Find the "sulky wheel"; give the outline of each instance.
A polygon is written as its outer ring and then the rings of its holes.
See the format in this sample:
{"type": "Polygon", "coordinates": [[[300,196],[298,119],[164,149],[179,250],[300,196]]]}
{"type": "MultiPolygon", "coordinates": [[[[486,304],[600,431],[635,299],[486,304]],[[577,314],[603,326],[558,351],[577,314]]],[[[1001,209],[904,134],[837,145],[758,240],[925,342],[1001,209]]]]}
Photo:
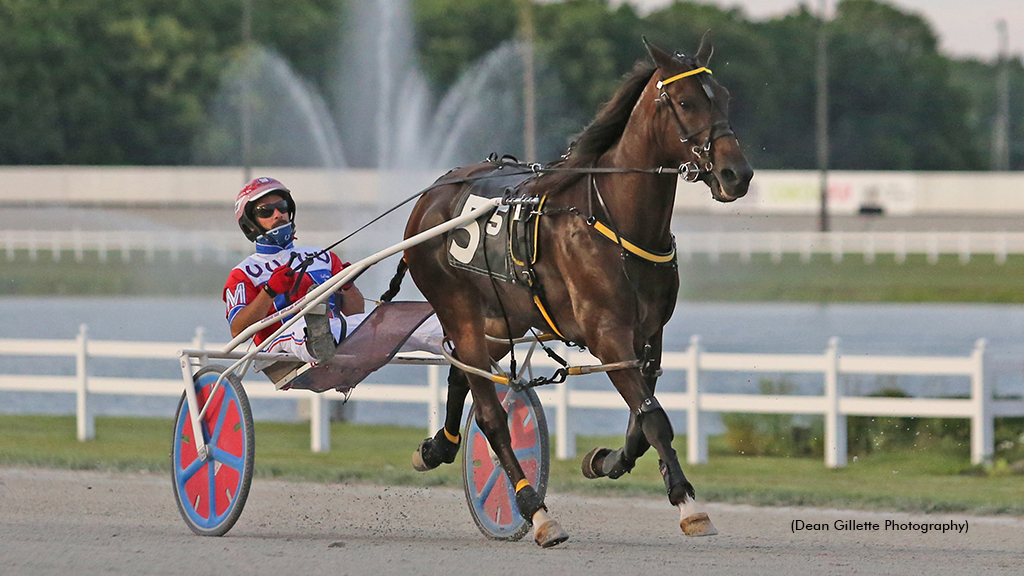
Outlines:
{"type": "MultiPolygon", "coordinates": [[[[469,412],[465,428],[465,445],[462,452],[464,487],[468,505],[474,521],[484,535],[495,540],[517,541],[530,531],[531,526],[520,514],[517,508],[514,489],[476,422],[475,408],[469,412]]],[[[543,499],[548,481],[550,451],[548,430],[542,406],[535,392],[531,388],[517,392],[509,390],[498,394],[508,415],[508,423],[514,452],[528,480],[543,499]]]]}
{"type": "MultiPolygon", "coordinates": [[[[254,465],[254,435],[252,415],[248,400],[240,381],[234,374],[227,374],[215,392],[212,403],[203,417],[201,426],[210,454],[205,461],[198,456],[187,399],[183,394],[178,406],[172,443],[172,481],[178,509],[189,528],[200,536],[221,536],[230,530],[241,514],[249,491],[254,465]]],[[[209,397],[212,389],[224,367],[211,365],[201,369],[194,378],[200,411],[209,397]]]]}

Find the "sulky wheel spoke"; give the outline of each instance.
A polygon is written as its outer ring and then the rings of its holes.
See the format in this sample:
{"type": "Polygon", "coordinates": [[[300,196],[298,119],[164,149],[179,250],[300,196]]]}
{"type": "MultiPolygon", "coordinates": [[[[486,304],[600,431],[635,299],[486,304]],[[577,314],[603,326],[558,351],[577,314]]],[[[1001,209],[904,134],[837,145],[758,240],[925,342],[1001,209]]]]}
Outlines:
{"type": "Polygon", "coordinates": [[[513,451],[516,458],[520,463],[524,461],[535,460],[539,460],[536,448],[532,447],[513,451]]]}
{"type": "Polygon", "coordinates": [[[219,413],[218,414],[217,421],[211,436],[210,444],[216,444],[219,438],[227,413],[230,402],[226,394],[223,397],[219,413]]]}
{"type": "Polygon", "coordinates": [[[228,452],[214,446],[210,446],[210,452],[213,460],[236,470],[241,474],[244,467],[244,459],[233,455],[228,452]]]}
{"type": "Polygon", "coordinates": [[[486,501],[504,470],[500,466],[496,466],[492,471],[486,482],[479,493],[481,503],[486,501]]]}
{"type": "Polygon", "coordinates": [[[215,479],[216,467],[212,461],[209,467],[208,495],[209,517],[211,520],[215,519],[217,515],[216,510],[216,484],[215,479]]]}
{"type": "Polygon", "coordinates": [[[202,467],[207,462],[198,457],[184,469],[177,472],[178,481],[183,484],[192,478],[202,467]]]}

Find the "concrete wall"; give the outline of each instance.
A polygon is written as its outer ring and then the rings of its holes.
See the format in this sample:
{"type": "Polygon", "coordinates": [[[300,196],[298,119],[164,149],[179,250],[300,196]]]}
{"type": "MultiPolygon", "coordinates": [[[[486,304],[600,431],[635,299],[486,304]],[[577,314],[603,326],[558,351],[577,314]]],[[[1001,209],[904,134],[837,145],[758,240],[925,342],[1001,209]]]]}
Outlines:
{"type": "MultiPolygon", "coordinates": [[[[120,205],[125,206],[200,205],[212,206],[231,205],[244,180],[244,169],[213,167],[17,167],[0,167],[0,205],[120,205]]],[[[865,203],[880,206],[890,215],[936,214],[941,215],[993,215],[1024,214],[1024,173],[904,172],[836,171],[829,174],[830,211],[834,214],[855,214],[865,203]]],[[[251,174],[275,176],[291,188],[301,203],[326,205],[355,204],[370,205],[400,200],[435,181],[443,171],[402,173],[352,169],[338,170],[289,168],[254,168],[251,174]]],[[[677,210],[697,212],[732,213],[812,214],[818,211],[819,175],[813,171],[757,171],[748,196],[731,204],[716,204],[704,184],[679,182],[676,201],[677,210]]]]}

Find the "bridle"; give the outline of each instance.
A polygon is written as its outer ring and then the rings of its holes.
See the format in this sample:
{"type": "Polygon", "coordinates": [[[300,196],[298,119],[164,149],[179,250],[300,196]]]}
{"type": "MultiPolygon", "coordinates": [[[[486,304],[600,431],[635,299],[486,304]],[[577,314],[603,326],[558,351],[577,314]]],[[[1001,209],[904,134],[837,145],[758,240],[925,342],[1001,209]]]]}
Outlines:
{"type": "Polygon", "coordinates": [[[712,142],[724,136],[736,136],[728,121],[724,119],[717,120],[710,125],[688,133],[687,132],[677,111],[665,88],[668,84],[695,75],[700,82],[705,93],[714,107],[724,116],[726,116],[719,103],[704,74],[711,75],[712,71],[706,67],[702,66],[656,82],[656,88],[660,91],[655,101],[658,106],[667,104],[674,118],[680,142],[691,145],[690,151],[693,158],[681,164],[679,168],[680,177],[689,182],[696,182],[703,174],[712,172],[714,166],[711,157],[712,142]],[[690,142],[694,137],[708,131],[708,136],[701,145],[690,142]]]}

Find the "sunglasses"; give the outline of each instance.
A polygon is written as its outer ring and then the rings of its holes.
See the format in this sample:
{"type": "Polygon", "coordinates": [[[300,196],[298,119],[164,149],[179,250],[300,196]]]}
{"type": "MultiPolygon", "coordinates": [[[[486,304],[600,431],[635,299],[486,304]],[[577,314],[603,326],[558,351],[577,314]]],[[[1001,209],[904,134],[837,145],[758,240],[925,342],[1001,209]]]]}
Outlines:
{"type": "Polygon", "coordinates": [[[288,214],[288,203],[284,199],[275,203],[264,204],[254,208],[254,213],[257,218],[268,218],[274,215],[275,211],[279,211],[283,214],[288,214]]]}

